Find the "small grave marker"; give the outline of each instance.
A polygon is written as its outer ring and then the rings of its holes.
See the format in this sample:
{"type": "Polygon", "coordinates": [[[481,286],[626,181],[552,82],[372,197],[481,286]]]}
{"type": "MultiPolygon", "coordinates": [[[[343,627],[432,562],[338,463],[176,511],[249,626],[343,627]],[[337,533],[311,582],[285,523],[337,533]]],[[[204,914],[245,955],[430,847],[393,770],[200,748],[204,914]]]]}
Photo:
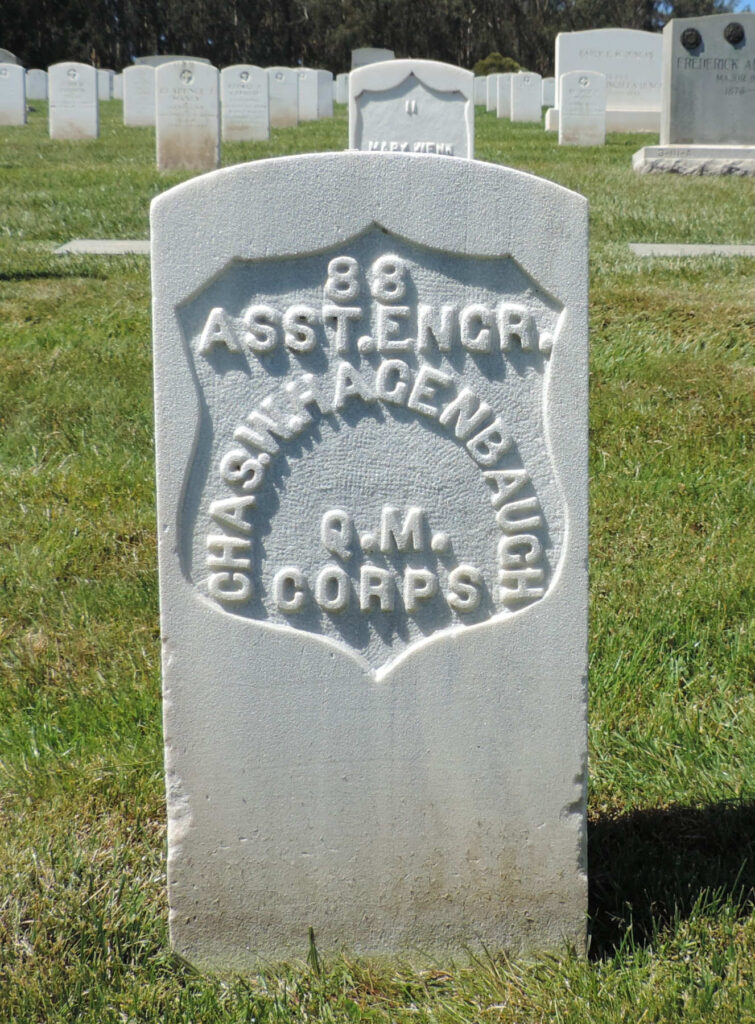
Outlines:
{"type": "Polygon", "coordinates": [[[29,69],[26,73],[26,100],[47,100],[48,96],[48,80],[47,71],[40,69],[29,69]]]}
{"type": "Polygon", "coordinates": [[[18,126],[26,124],[26,72],[21,65],[10,63],[0,63],[0,126],[18,126]]]}
{"type": "Polygon", "coordinates": [[[585,71],[573,71],[561,77],[561,103],[559,125],[559,145],[573,145],[596,146],[604,145],[606,132],[606,77],[599,72],[585,71]]]}
{"type": "Polygon", "coordinates": [[[140,64],[127,67],[122,74],[123,86],[123,123],[127,126],[154,126],[156,119],[156,72],[153,66],[145,64],[140,64]]]}
{"type": "Polygon", "coordinates": [[[212,65],[189,60],[172,62],[158,66],[155,71],[156,105],[156,135],[157,165],[160,170],[188,169],[205,170],[218,167],[220,160],[220,143],[218,70],[212,65]]]}
{"type": "Polygon", "coordinates": [[[222,133],[223,140],[235,141],[265,140],[269,138],[270,128],[269,81],[267,71],[260,67],[244,64],[239,64],[223,68],[220,75],[221,91],[222,133]]]}
{"type": "Polygon", "coordinates": [[[511,76],[511,122],[540,122],[542,117],[541,101],[542,95],[542,80],[540,75],[529,72],[520,72],[511,76]]]}
{"type": "Polygon", "coordinates": [[[55,139],[78,139],[97,138],[99,134],[99,118],[97,84],[97,70],[92,66],[77,62],[62,62],[48,67],[49,106],[48,110],[50,138],[55,139]]]}
{"type": "Polygon", "coordinates": [[[278,128],[296,126],[298,122],[298,78],[296,69],[283,67],[272,67],[267,69],[269,85],[270,121],[271,127],[278,128]]]}

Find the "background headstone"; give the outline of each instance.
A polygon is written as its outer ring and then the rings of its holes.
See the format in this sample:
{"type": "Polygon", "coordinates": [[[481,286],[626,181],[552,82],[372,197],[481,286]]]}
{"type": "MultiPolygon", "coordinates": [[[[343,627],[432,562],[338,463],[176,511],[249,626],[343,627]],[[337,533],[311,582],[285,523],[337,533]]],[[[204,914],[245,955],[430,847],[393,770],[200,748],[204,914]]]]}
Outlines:
{"type": "Polygon", "coordinates": [[[48,67],[49,106],[48,110],[50,138],[55,139],[78,139],[97,138],[99,134],[99,118],[96,68],[77,62],[62,62],[48,67]]]}
{"type": "Polygon", "coordinates": [[[4,48],[0,47],[0,63],[19,64],[17,57],[10,51],[4,48]]]}
{"type": "Polygon", "coordinates": [[[341,73],[336,76],[335,89],[335,102],[342,104],[348,104],[348,81],[349,77],[348,73],[341,73]]]}
{"type": "Polygon", "coordinates": [[[474,81],[474,99],[475,105],[480,105],[485,106],[487,101],[487,76],[475,76],[474,81]]]}
{"type": "Polygon", "coordinates": [[[114,70],[99,68],[97,72],[98,98],[101,101],[113,99],[113,86],[114,70]]]}
{"type": "Polygon", "coordinates": [[[491,74],[486,77],[486,111],[491,112],[496,111],[497,107],[497,93],[500,74],[491,74]]]}
{"type": "Polygon", "coordinates": [[[253,65],[240,64],[223,68],[220,77],[221,95],[222,139],[229,141],[267,140],[270,135],[269,89],[267,70],[253,65]]]}
{"type": "Polygon", "coordinates": [[[296,69],[281,67],[271,67],[267,69],[269,84],[270,122],[271,127],[279,128],[298,125],[298,78],[296,69]]]}
{"type": "Polygon", "coordinates": [[[514,73],[503,73],[496,75],[497,82],[496,113],[498,118],[510,119],[511,115],[511,82],[515,75],[514,73]]]}
{"type": "Polygon", "coordinates": [[[14,126],[26,124],[26,71],[20,64],[0,63],[0,126],[14,126]]]}
{"type": "Polygon", "coordinates": [[[552,107],[555,102],[555,78],[553,77],[542,78],[542,96],[541,105],[547,107],[552,107]]]}
{"type": "Polygon", "coordinates": [[[48,96],[48,92],[47,71],[40,69],[29,69],[26,73],[26,96],[27,100],[47,100],[48,96]]]}
{"type": "Polygon", "coordinates": [[[113,99],[123,101],[123,73],[116,73],[113,78],[113,99]]]}
{"type": "Polygon", "coordinates": [[[601,72],[606,76],[607,131],[658,131],[660,122],[662,64],[662,39],[661,34],[632,29],[606,28],[573,32],[559,33],[556,38],[555,51],[556,105],[546,118],[546,130],[557,130],[560,104],[560,76],[573,70],[589,70],[601,72]]]}
{"type": "Polygon", "coordinates": [[[317,69],[317,113],[318,119],[333,117],[334,83],[332,73],[327,70],[317,69]]]}
{"type": "Polygon", "coordinates": [[[208,58],[196,57],[185,55],[146,55],[133,58],[133,64],[144,64],[152,66],[156,68],[163,64],[175,62],[175,61],[190,60],[196,62],[210,64],[211,62],[208,58]]]}
{"type": "Polygon", "coordinates": [[[123,85],[123,124],[129,126],[154,126],[156,114],[156,70],[152,65],[140,64],[126,67],[122,73],[123,85]]]}
{"type": "Polygon", "coordinates": [[[352,71],[350,76],[349,145],[351,149],[432,153],[449,156],[474,157],[474,109],[472,72],[441,62],[417,60],[395,60],[365,67],[352,71]]]}
{"type": "Polygon", "coordinates": [[[395,57],[395,52],[389,49],[370,47],[364,47],[351,50],[351,70],[370,64],[385,61],[393,60],[395,57]]]}
{"type": "Polygon", "coordinates": [[[317,69],[300,68],[296,70],[297,82],[297,89],[298,117],[299,121],[314,121],[318,119],[318,96],[317,69]]]}
{"type": "Polygon", "coordinates": [[[204,170],[218,167],[220,160],[220,123],[218,72],[214,66],[189,60],[174,62],[158,66],[155,72],[156,104],[156,137],[157,165],[159,170],[189,169],[204,170]]]}
{"type": "Polygon", "coordinates": [[[606,79],[602,73],[591,71],[572,71],[561,77],[561,104],[559,122],[559,144],[565,145],[599,146],[605,144],[606,126],[606,79]]]}
{"type": "Polygon", "coordinates": [[[151,219],[158,518],[168,819],[168,882],[171,941],[180,954],[203,966],[245,969],[263,959],[301,955],[311,926],[321,950],[350,949],[361,955],[422,950],[424,955],[586,945],[587,411],[587,211],[584,199],[550,182],[485,162],[349,152],[252,162],[187,182],[154,200],[151,219]]]}
{"type": "Polygon", "coordinates": [[[540,75],[530,72],[519,72],[511,77],[511,122],[540,122],[542,115],[541,103],[542,91],[542,80],[540,75]]]}
{"type": "Polygon", "coordinates": [[[667,23],[663,33],[664,57],[664,85],[660,140],[661,145],[690,144],[738,144],[755,145],[755,13],[740,12],[696,18],[675,19],[667,23]]]}

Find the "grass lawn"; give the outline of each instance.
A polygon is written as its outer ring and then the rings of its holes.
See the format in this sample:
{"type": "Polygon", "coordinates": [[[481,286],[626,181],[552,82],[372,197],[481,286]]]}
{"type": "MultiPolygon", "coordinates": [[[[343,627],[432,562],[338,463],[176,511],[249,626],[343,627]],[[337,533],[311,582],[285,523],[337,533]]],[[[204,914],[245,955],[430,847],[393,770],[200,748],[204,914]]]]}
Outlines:
{"type": "MultiPolygon", "coordinates": [[[[562,148],[536,125],[510,125],[478,111],[476,156],[534,172],[585,194],[591,202],[591,497],[590,954],[510,959],[496,951],[470,964],[366,961],[349,954],[313,958],[303,939],[300,963],[272,964],[247,979],[202,976],[168,949],[152,434],[149,267],[146,257],[53,256],[52,247],[75,237],[147,238],[149,199],[187,176],[157,174],[152,130],[122,128],[120,102],[102,104],[102,138],[91,142],[50,142],[44,103],[35,103],[27,128],[0,128],[0,1022],[122,1024],[134,1022],[567,1022],[755,1021],[755,703],[752,636],[755,259],[639,260],[627,250],[626,242],[755,242],[755,180],[634,176],[630,156],[648,137],[612,134],[603,149],[562,148]]],[[[345,107],[332,120],[274,132],[270,142],[226,145],[223,164],[296,152],[344,148],[347,136],[345,107]]]]}

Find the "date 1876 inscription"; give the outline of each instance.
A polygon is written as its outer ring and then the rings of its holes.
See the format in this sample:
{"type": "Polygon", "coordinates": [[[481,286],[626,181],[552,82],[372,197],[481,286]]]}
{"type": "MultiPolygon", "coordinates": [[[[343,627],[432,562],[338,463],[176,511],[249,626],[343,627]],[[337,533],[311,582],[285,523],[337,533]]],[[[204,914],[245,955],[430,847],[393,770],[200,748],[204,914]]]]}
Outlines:
{"type": "Polygon", "coordinates": [[[190,549],[182,553],[185,571],[212,603],[227,612],[322,634],[359,652],[375,670],[391,662],[411,644],[440,630],[516,613],[544,596],[556,569],[564,538],[562,501],[548,450],[547,394],[550,357],[558,335],[561,308],[514,261],[464,258],[418,248],[375,227],[336,252],[232,266],[181,311],[182,324],[210,429],[202,429],[185,495],[184,514],[192,524],[190,549]]]}

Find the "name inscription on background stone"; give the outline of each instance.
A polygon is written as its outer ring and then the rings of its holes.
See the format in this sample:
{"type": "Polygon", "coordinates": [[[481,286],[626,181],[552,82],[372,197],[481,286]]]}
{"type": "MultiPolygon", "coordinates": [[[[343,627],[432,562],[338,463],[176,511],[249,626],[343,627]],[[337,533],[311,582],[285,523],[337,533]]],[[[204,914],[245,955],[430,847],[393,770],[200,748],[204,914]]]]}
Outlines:
{"type": "MultiPolygon", "coordinates": [[[[542,415],[542,383],[557,332],[559,309],[533,286],[494,297],[489,290],[455,286],[451,295],[423,287],[423,268],[395,250],[364,258],[342,252],[321,258],[320,287],[284,299],[255,291],[247,301],[210,301],[188,329],[203,393],[214,406],[213,422],[227,420],[201,473],[195,518],[204,539],[194,544],[192,575],[210,598],[226,610],[317,631],[345,633],[339,619],[367,619],[391,648],[414,639],[413,620],[423,633],[455,623],[469,623],[524,607],[544,596],[552,571],[548,550],[558,533],[557,514],[549,527],[536,485],[517,444],[515,407],[528,397],[535,419],[542,415]],[[392,420],[399,424],[424,423],[437,445],[453,444],[473,466],[480,484],[449,484],[467,509],[463,517],[445,510],[442,481],[436,482],[440,501],[417,500],[417,480],[404,474],[401,456],[354,489],[349,466],[325,462],[302,482],[309,542],[296,558],[293,522],[284,536],[275,536],[274,521],[282,515],[293,463],[309,454],[313,432],[322,446],[327,423],[339,434],[365,422],[370,435],[345,454],[366,474],[384,458],[374,447],[390,450],[392,420]],[[498,382],[498,395],[482,389],[487,378],[498,382]],[[312,505],[312,488],[322,489],[324,499],[312,505]],[[236,398],[223,402],[224,381],[236,398]],[[479,486],[479,500],[465,491],[479,486]],[[508,389],[517,400],[502,401],[508,389]]],[[[537,457],[539,476],[550,467],[541,453],[537,457]]],[[[355,646],[370,646],[364,635],[355,646]]]]}

